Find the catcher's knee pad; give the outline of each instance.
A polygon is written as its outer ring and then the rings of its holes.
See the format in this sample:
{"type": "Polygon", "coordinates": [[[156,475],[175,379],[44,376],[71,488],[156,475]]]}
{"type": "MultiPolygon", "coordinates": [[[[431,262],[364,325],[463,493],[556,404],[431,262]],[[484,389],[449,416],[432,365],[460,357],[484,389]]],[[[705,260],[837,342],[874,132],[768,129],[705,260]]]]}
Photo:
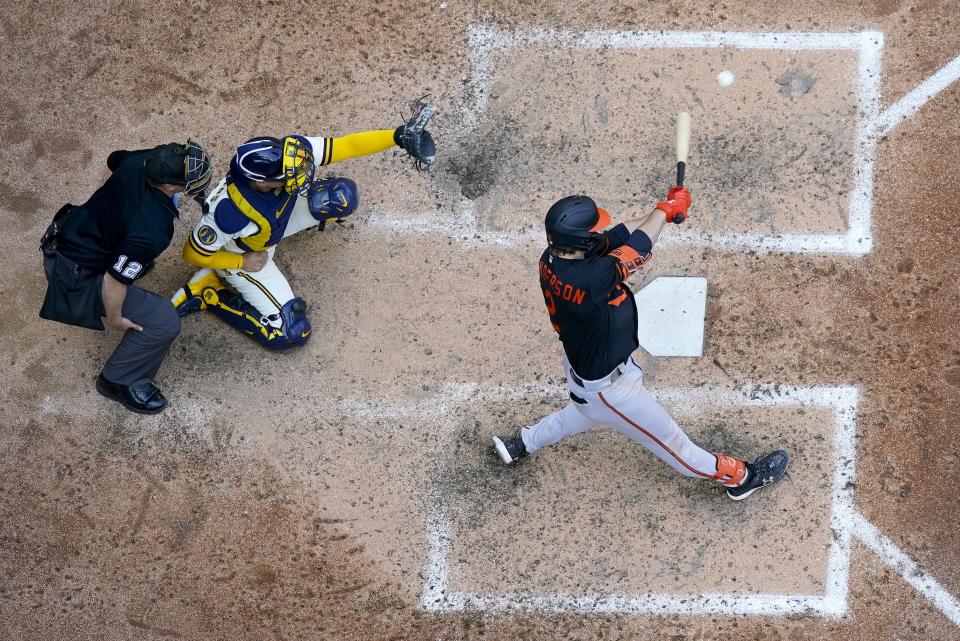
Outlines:
{"type": "Polygon", "coordinates": [[[332,178],[320,180],[314,180],[310,187],[308,195],[308,204],[311,215],[320,222],[320,229],[323,230],[327,221],[331,219],[341,221],[352,214],[357,208],[359,204],[359,191],[355,182],[348,178],[332,178]]]}
{"type": "Polygon", "coordinates": [[[304,346],[307,342],[311,334],[311,325],[306,313],[306,302],[301,298],[297,297],[284,304],[280,311],[280,315],[282,320],[282,330],[285,337],[289,342],[296,346],[304,346]]]}

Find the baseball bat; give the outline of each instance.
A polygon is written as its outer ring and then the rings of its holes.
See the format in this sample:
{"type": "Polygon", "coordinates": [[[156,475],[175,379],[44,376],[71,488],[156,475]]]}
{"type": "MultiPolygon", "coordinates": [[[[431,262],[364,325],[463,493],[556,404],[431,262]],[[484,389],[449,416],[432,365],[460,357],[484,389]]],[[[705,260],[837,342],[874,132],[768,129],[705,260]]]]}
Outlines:
{"type": "MultiPolygon", "coordinates": [[[[688,112],[679,112],[677,116],[676,129],[677,178],[676,185],[683,186],[684,182],[687,157],[688,156],[690,132],[690,116],[688,112]]],[[[675,220],[678,224],[681,220],[675,220]]]]}

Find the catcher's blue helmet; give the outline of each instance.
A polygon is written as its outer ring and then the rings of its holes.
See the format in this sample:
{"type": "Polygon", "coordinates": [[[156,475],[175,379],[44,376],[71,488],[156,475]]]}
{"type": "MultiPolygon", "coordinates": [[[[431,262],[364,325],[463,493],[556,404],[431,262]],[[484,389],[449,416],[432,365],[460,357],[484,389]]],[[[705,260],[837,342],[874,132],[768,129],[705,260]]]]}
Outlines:
{"type": "Polygon", "coordinates": [[[359,192],[356,183],[348,178],[331,178],[313,181],[308,194],[308,202],[310,211],[314,218],[321,222],[321,229],[327,220],[333,219],[340,221],[349,216],[355,211],[359,204],[359,192]]]}
{"type": "Polygon", "coordinates": [[[283,169],[283,141],[273,137],[260,137],[248,140],[238,147],[230,165],[230,173],[237,177],[243,177],[253,181],[276,180],[284,180],[283,169]]]}

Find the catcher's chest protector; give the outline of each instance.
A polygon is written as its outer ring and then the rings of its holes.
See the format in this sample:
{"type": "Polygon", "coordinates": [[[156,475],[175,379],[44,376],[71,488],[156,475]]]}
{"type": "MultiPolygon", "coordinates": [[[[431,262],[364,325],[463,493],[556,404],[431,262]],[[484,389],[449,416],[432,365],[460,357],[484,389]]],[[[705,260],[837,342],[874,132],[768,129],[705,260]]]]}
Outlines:
{"type": "Polygon", "coordinates": [[[259,231],[251,236],[235,239],[237,245],[250,251],[263,251],[277,244],[282,239],[296,202],[297,193],[289,194],[282,190],[275,190],[264,193],[258,192],[242,181],[228,183],[227,194],[232,204],[247,218],[257,225],[259,231]]]}

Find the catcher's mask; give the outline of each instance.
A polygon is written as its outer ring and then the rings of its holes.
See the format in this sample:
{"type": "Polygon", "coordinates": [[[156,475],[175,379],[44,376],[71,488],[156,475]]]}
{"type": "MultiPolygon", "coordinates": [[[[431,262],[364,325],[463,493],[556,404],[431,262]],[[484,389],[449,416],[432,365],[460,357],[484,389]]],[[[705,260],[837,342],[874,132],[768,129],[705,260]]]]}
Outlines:
{"type": "Polygon", "coordinates": [[[300,139],[293,137],[284,138],[283,154],[283,173],[286,181],[285,190],[289,193],[297,192],[302,195],[306,195],[313,179],[315,167],[312,151],[300,139]]]}
{"type": "Polygon", "coordinates": [[[551,248],[568,252],[584,251],[589,255],[598,248],[602,237],[601,230],[610,224],[610,217],[607,211],[598,207],[590,197],[583,195],[575,195],[558,200],[548,211],[545,220],[545,227],[548,243],[551,248]]]}
{"type": "Polygon", "coordinates": [[[145,163],[146,175],[152,181],[159,184],[183,185],[186,196],[198,196],[203,194],[212,177],[212,161],[202,145],[189,138],[186,144],[171,143],[155,147],[148,153],[145,163]]]}
{"type": "Polygon", "coordinates": [[[282,140],[271,137],[252,138],[240,146],[231,162],[231,173],[235,176],[241,176],[252,181],[283,181],[285,191],[289,193],[295,192],[306,195],[314,173],[314,157],[307,145],[301,139],[290,136],[282,140]]]}

